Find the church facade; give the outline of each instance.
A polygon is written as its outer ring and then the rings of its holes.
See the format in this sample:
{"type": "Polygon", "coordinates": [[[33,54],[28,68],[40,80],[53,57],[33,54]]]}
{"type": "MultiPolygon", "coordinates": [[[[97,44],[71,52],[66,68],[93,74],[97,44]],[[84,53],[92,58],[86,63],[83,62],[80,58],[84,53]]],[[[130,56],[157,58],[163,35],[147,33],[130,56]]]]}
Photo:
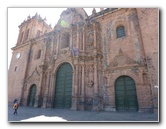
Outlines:
{"type": "Polygon", "coordinates": [[[32,17],[29,16],[19,27],[20,30],[16,46],[12,48],[13,52],[10,67],[8,71],[8,102],[12,103],[15,98],[19,99],[20,103],[25,106],[31,106],[45,108],[62,108],[76,110],[91,110],[98,111],[102,110],[109,111],[146,111],[154,112],[158,110],[159,101],[158,90],[159,85],[158,82],[158,53],[159,49],[158,36],[159,13],[157,8],[109,8],[105,9],[101,8],[100,12],[96,12],[93,8],[92,15],[88,16],[83,8],[68,8],[61,13],[61,14],[58,22],[53,29],[38,14],[32,17]]]}

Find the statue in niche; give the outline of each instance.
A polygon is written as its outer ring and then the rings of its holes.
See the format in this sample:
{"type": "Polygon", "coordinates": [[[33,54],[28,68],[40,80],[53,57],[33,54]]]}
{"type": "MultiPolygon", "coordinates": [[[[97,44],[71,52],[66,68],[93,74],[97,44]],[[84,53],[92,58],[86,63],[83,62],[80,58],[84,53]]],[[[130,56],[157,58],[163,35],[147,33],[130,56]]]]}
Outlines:
{"type": "Polygon", "coordinates": [[[90,32],[88,35],[87,47],[88,45],[89,47],[93,45],[94,39],[93,32],[90,32]]]}

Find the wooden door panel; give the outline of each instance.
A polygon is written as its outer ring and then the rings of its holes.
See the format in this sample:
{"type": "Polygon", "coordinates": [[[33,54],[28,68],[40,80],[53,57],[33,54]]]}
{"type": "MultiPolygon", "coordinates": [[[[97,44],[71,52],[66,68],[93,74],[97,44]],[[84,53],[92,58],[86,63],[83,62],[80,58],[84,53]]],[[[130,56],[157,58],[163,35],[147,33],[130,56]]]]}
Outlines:
{"type": "Polygon", "coordinates": [[[70,64],[66,63],[61,66],[60,67],[57,72],[56,77],[55,92],[55,98],[54,107],[57,108],[70,108],[71,106],[71,102],[72,86],[72,68],[70,64]]]}
{"type": "Polygon", "coordinates": [[[120,77],[116,80],[115,85],[115,92],[116,106],[117,110],[133,111],[137,111],[138,109],[138,104],[136,92],[135,83],[132,78],[131,78],[127,76],[124,76],[120,77]]]}

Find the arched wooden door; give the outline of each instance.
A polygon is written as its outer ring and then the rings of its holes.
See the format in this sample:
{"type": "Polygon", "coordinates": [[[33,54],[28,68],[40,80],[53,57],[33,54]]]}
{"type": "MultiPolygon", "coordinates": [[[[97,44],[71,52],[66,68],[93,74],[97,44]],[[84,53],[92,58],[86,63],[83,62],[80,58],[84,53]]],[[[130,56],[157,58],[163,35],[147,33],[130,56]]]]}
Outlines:
{"type": "Polygon", "coordinates": [[[115,94],[116,110],[119,111],[138,111],[138,104],[136,90],[135,83],[133,79],[131,77],[127,76],[122,76],[118,78],[115,83],[115,94]]]}
{"type": "Polygon", "coordinates": [[[68,109],[71,107],[71,103],[72,87],[72,67],[69,63],[65,63],[60,66],[58,70],[55,79],[56,77],[55,89],[54,106],[55,108],[68,109]]]}
{"type": "Polygon", "coordinates": [[[30,88],[29,93],[28,102],[28,106],[34,106],[35,102],[36,90],[36,85],[34,83],[30,88]]]}

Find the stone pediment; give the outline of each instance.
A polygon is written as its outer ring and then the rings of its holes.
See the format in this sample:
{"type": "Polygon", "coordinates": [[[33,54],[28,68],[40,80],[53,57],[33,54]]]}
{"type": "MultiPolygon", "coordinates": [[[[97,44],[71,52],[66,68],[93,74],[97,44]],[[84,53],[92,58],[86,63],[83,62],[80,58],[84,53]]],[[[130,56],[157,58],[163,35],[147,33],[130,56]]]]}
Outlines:
{"type": "Polygon", "coordinates": [[[109,68],[112,67],[118,67],[125,66],[129,65],[134,64],[135,61],[126,55],[122,53],[120,53],[116,56],[115,57],[111,63],[109,64],[109,68]]]}
{"type": "Polygon", "coordinates": [[[27,79],[28,82],[31,81],[40,79],[40,75],[37,69],[37,66],[35,69],[27,79]]]}

